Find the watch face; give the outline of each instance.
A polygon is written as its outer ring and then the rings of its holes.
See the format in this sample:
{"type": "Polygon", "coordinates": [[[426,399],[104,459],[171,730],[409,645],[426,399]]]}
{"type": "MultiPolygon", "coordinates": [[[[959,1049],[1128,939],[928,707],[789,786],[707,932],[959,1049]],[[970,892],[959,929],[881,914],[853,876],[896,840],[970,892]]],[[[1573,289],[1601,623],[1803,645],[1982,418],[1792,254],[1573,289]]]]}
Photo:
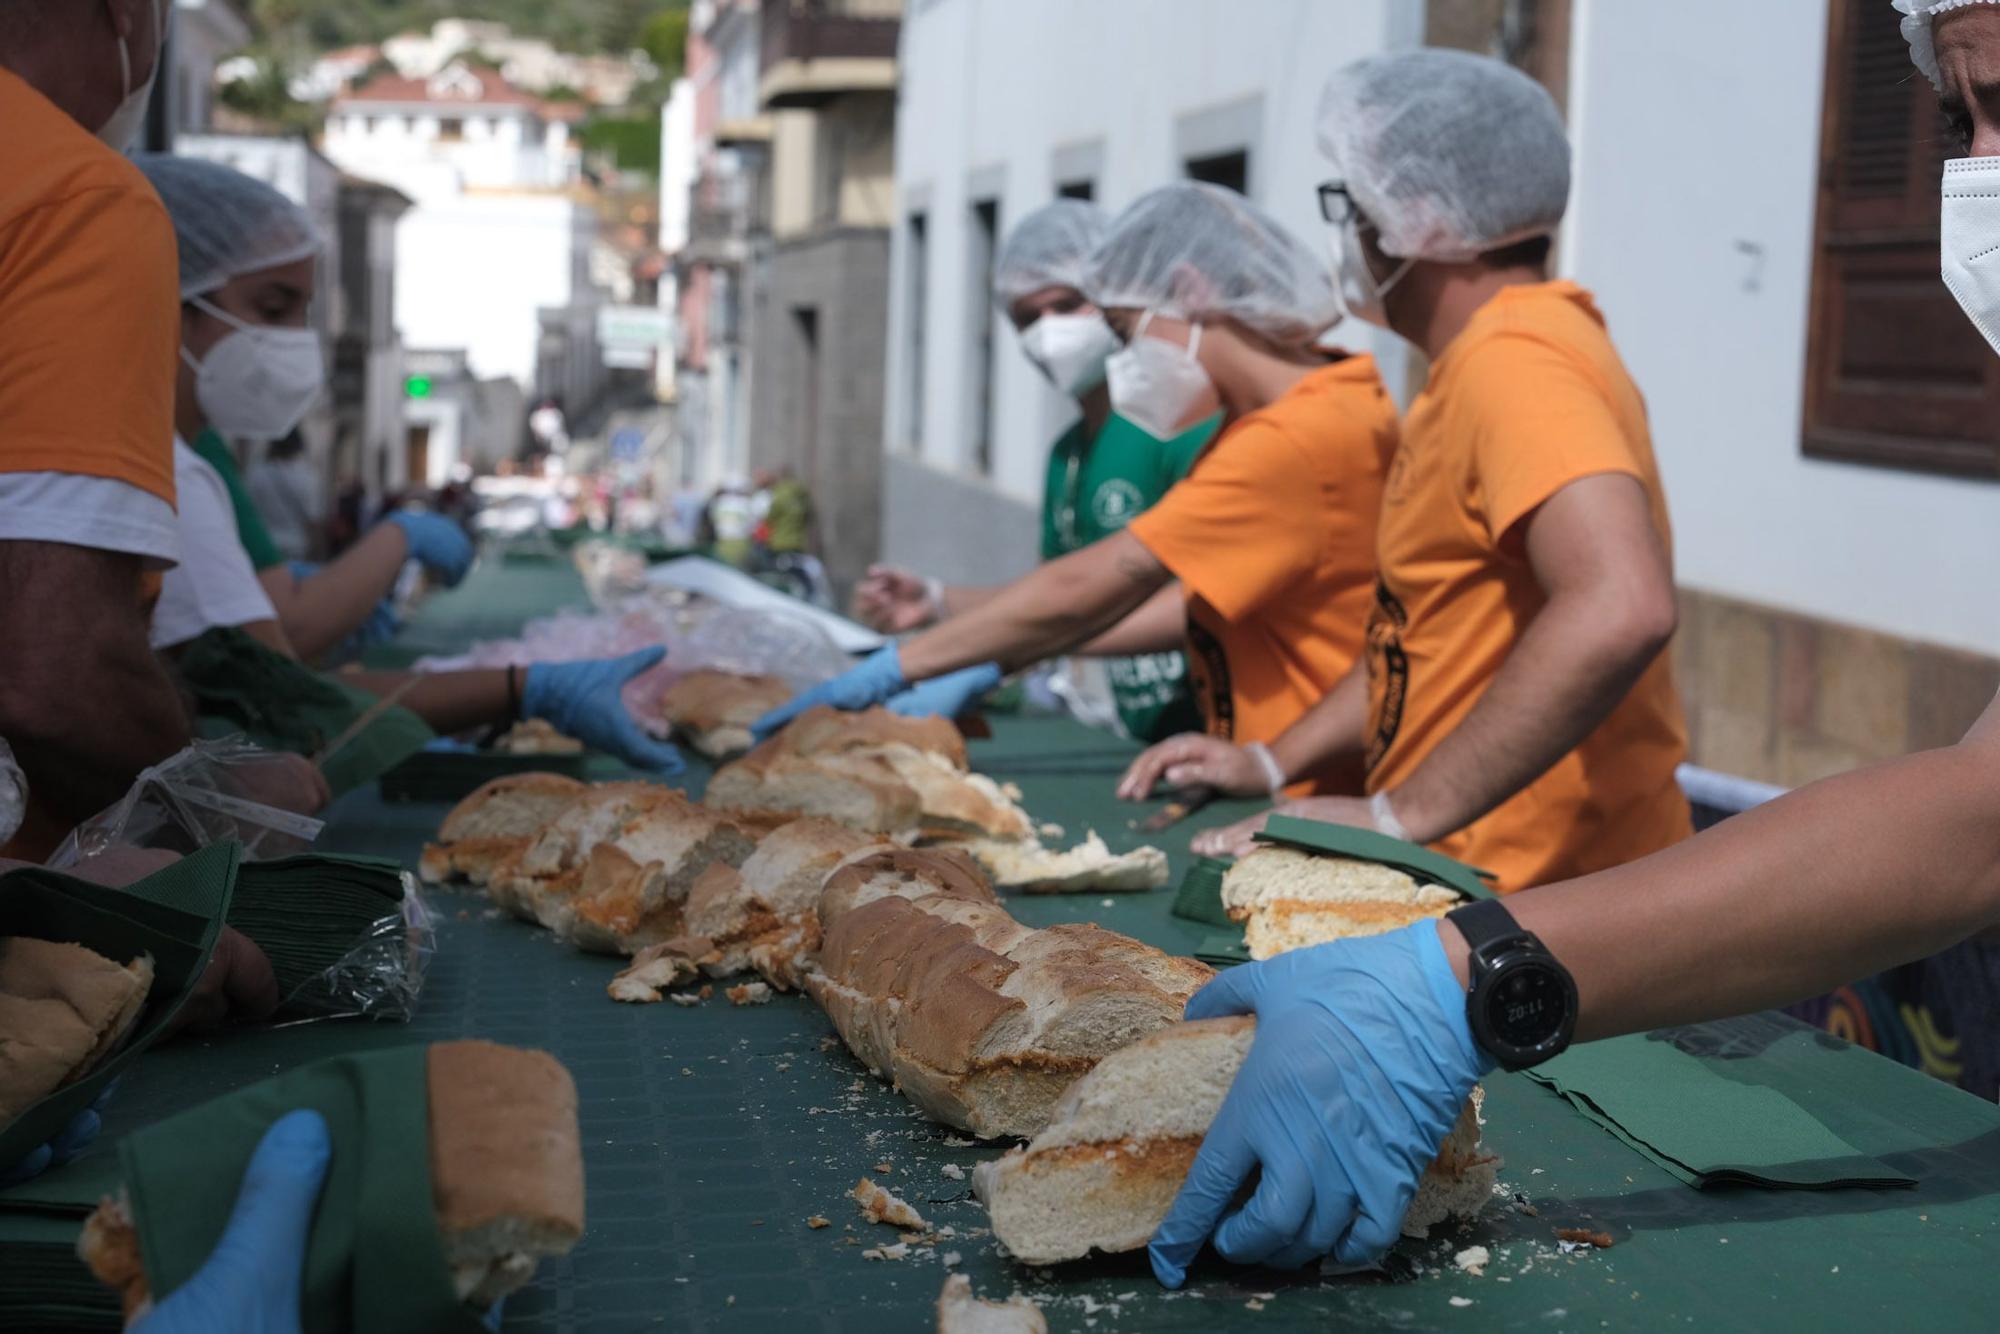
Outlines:
{"type": "Polygon", "coordinates": [[[1532,1049],[1556,1036],[1568,1018],[1570,1003],[1565,980],[1557,970],[1538,960],[1527,960],[1505,968],[1490,990],[1487,1003],[1487,1017],[1495,1037],[1508,1046],[1532,1049]]]}

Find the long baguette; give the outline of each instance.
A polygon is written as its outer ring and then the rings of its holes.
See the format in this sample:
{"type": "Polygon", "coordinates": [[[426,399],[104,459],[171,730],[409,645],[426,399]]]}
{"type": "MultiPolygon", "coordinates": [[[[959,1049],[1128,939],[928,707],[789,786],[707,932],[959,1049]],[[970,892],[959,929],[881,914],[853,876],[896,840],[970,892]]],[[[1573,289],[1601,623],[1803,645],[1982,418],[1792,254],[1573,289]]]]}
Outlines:
{"type": "Polygon", "coordinates": [[[827,1012],[851,1050],[933,1118],[981,1136],[1030,1135],[1042,1128],[1063,1090],[1110,1052],[1179,1019],[1188,997],[1213,974],[1205,965],[1172,956],[1091,924],[1067,924],[1036,930],[1017,923],[995,902],[985,878],[962,852],[904,851],[862,859],[830,877],[818,903],[821,944],[817,970],[805,977],[805,989],[827,1012]]]}

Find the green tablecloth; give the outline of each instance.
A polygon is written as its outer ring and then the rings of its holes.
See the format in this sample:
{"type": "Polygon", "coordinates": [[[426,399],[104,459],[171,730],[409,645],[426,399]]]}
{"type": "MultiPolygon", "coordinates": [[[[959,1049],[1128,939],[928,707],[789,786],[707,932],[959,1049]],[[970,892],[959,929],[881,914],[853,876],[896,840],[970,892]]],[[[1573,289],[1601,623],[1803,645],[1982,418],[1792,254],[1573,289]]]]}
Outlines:
{"type": "MultiPolygon", "coordinates": [[[[807,1000],[785,996],[763,1007],[618,1006],[603,994],[617,962],[571,952],[537,929],[499,917],[477,893],[441,894],[439,946],[419,1015],[413,1025],[325,1024],[179,1043],[140,1062],[106,1116],[106,1147],[125,1129],[304,1060],[359,1048],[469,1035],[549,1049],[571,1068],[581,1093],[590,1225],[582,1246],[507,1305],[508,1330],[926,1330],[949,1250],[985,1296],[1024,1288],[1061,1330],[1323,1329],[1338,1324],[1426,1328],[1694,1326],[1823,1330],[1962,1328],[2000,1304],[2000,1110],[1895,1064],[1771,1016],[1685,1036],[1780,1084],[1845,1142],[1918,1179],[1916,1189],[1806,1192],[1689,1188],[1521,1076],[1488,1081],[1487,1130],[1507,1191],[1475,1226],[1398,1249],[1388,1276],[1324,1280],[1203,1267],[1186,1295],[1161,1294],[1140,1255],[1048,1270],[1022,1271],[998,1256],[968,1184],[943,1169],[968,1169],[995,1150],[954,1144],[828,1039],[832,1027],[807,1000]],[[862,1174],[882,1180],[959,1238],[901,1261],[865,1261],[862,1250],[895,1241],[893,1229],[865,1225],[845,1193],[862,1174]],[[1612,1233],[1615,1248],[1561,1253],[1552,1228],[1576,1225],[1612,1233]],[[1482,1278],[1455,1270],[1451,1253],[1477,1243],[1495,1253],[1482,1278]]],[[[1030,810],[1078,835],[1093,826],[1117,849],[1138,841],[1108,791],[1131,749],[1064,721],[998,720],[994,739],[972,745],[976,765],[1022,786],[1030,810]]],[[[1171,950],[1190,951],[1215,928],[1169,917],[1170,891],[1148,895],[1019,898],[1010,906],[1029,924],[1091,918],[1171,950]]],[[[385,804],[364,788],[335,804],[320,849],[413,859],[444,808],[385,804]]],[[[1248,808],[1221,805],[1160,837],[1180,874],[1191,830],[1248,808]]],[[[450,598],[494,599],[497,560],[450,598]]],[[[541,609],[510,587],[516,619],[541,609]]]]}

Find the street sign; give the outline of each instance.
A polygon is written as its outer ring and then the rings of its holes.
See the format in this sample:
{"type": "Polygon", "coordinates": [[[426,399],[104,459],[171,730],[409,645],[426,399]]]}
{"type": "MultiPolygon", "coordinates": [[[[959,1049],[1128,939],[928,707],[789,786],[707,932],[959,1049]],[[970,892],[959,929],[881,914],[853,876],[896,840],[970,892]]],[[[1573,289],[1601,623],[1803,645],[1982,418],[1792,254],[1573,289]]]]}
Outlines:
{"type": "Polygon", "coordinates": [[[607,354],[615,350],[624,352],[643,351],[650,353],[666,345],[672,338],[673,322],[671,313],[654,307],[638,306],[604,306],[597,310],[597,342],[607,354]]]}

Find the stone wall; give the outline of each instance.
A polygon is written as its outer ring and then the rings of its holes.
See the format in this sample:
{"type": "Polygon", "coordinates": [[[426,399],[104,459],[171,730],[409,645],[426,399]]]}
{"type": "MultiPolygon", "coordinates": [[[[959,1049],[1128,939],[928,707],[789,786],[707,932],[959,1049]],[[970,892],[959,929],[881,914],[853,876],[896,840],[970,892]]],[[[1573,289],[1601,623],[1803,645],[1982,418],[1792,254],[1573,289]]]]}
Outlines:
{"type": "Polygon", "coordinates": [[[1720,771],[1792,787],[1870,763],[1956,742],[2000,691],[2000,661],[1687,589],[1680,593],[1680,625],[1673,648],[1676,680],[1686,702],[1692,762],[1720,771]]]}

